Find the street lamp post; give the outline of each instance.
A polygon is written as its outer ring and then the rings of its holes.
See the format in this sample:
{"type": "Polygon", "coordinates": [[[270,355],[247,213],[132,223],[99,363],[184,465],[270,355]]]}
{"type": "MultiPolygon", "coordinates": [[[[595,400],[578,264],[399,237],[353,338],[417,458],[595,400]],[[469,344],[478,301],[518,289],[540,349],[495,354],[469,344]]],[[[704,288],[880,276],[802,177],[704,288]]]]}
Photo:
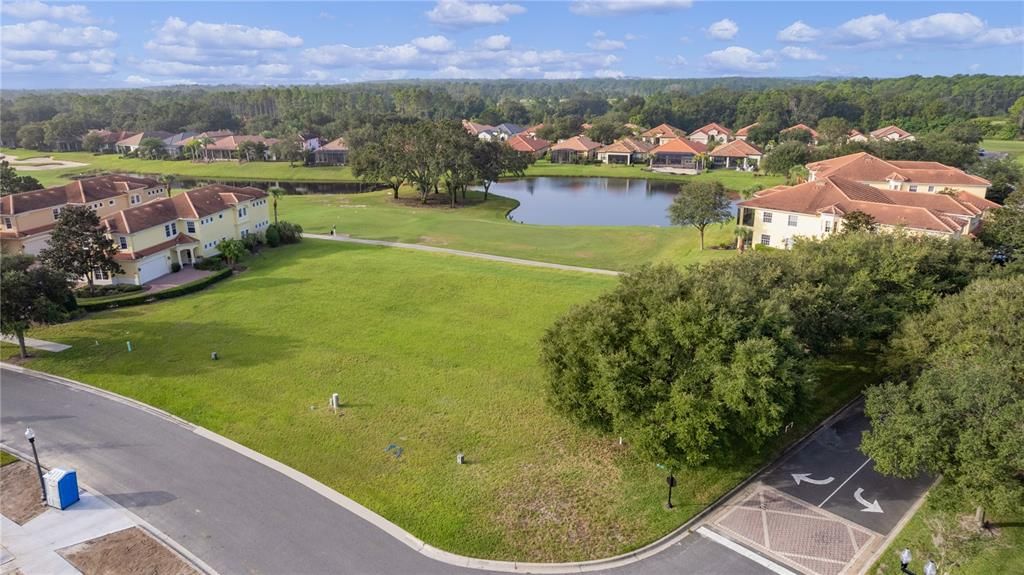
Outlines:
{"type": "Polygon", "coordinates": [[[676,484],[676,480],[673,474],[669,473],[671,474],[667,477],[668,493],[668,497],[667,506],[670,510],[673,508],[672,499],[672,489],[676,484]]]}
{"type": "Polygon", "coordinates": [[[42,497],[42,501],[46,502],[45,484],[41,468],[35,443],[35,434],[31,428],[26,428],[25,436],[31,445],[40,483],[42,497]]]}

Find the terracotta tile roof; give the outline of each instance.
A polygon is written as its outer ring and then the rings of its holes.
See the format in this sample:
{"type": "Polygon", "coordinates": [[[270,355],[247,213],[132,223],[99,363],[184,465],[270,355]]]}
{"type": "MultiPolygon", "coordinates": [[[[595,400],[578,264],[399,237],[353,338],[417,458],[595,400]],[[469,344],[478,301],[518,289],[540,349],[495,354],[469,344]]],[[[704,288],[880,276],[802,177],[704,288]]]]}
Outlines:
{"type": "Polygon", "coordinates": [[[684,130],[677,128],[666,123],[663,123],[642,133],[640,137],[647,138],[655,138],[665,136],[683,137],[687,134],[684,130]]]}
{"type": "Polygon", "coordinates": [[[691,136],[698,133],[710,134],[712,130],[728,135],[732,135],[732,131],[716,123],[710,123],[696,130],[690,134],[691,136]]]}
{"type": "Polygon", "coordinates": [[[745,136],[749,135],[750,130],[758,126],[759,122],[754,123],[739,129],[735,133],[736,136],[745,136]]]}
{"type": "Polygon", "coordinates": [[[162,251],[165,249],[179,245],[188,244],[198,244],[200,240],[180,232],[178,235],[169,240],[135,252],[127,251],[120,251],[114,255],[114,260],[127,261],[137,260],[162,251]]]}
{"type": "Polygon", "coordinates": [[[996,205],[980,198],[965,199],[959,196],[882,190],[845,178],[832,176],[793,186],[776,187],[759,192],[751,199],[740,202],[741,206],[808,214],[831,213],[842,216],[855,210],[870,214],[882,225],[901,225],[913,228],[948,233],[962,231],[971,218],[996,205]]]}
{"type": "Polygon", "coordinates": [[[626,137],[615,141],[611,144],[602,147],[597,150],[598,153],[618,153],[622,154],[629,153],[629,154],[636,153],[646,154],[656,147],[654,144],[650,144],[641,140],[635,139],[630,137],[626,137]]]}
{"type": "Polygon", "coordinates": [[[856,129],[850,129],[847,135],[848,138],[852,138],[860,136],[860,137],[864,137],[863,133],[856,129]]]}
{"type": "Polygon", "coordinates": [[[463,127],[470,133],[475,136],[476,136],[483,132],[490,132],[496,130],[493,126],[472,122],[467,120],[463,120],[463,127]]]}
{"type": "Polygon", "coordinates": [[[784,129],[779,132],[784,133],[795,130],[802,130],[806,131],[811,134],[812,138],[817,139],[819,134],[812,128],[802,123],[798,123],[798,124],[784,129]]]}
{"type": "Polygon", "coordinates": [[[705,152],[707,148],[704,144],[681,138],[676,138],[666,142],[650,151],[651,155],[663,153],[678,153],[695,155],[705,152]]]}
{"type": "Polygon", "coordinates": [[[6,230],[0,231],[0,238],[10,239],[31,236],[40,233],[50,231],[55,227],[56,223],[55,221],[45,224],[45,225],[27,229],[11,230],[6,230]]]}
{"type": "Polygon", "coordinates": [[[155,138],[161,140],[163,140],[174,135],[164,131],[149,131],[138,133],[117,142],[116,144],[120,146],[139,146],[144,139],[155,138]]]}
{"type": "Polygon", "coordinates": [[[151,188],[161,185],[154,179],[114,174],[81,179],[64,185],[13,194],[0,198],[0,214],[11,215],[39,209],[61,206],[65,204],[85,204],[120,196],[133,190],[151,188]]]}
{"type": "Polygon", "coordinates": [[[734,140],[730,142],[717,147],[710,152],[710,156],[715,157],[734,157],[741,158],[754,156],[759,157],[764,154],[756,147],[742,140],[734,140]]]}
{"type": "Polygon", "coordinates": [[[343,137],[339,137],[318,148],[319,150],[332,151],[348,151],[348,147],[343,137]]]}
{"type": "Polygon", "coordinates": [[[512,137],[507,140],[507,145],[518,152],[529,153],[534,153],[548,149],[551,145],[549,141],[542,139],[529,137],[523,132],[512,137]]]}
{"type": "Polygon", "coordinates": [[[535,134],[539,131],[545,127],[544,123],[540,123],[526,128],[522,131],[527,134],[535,134]]]}
{"type": "Polygon", "coordinates": [[[87,135],[92,134],[96,134],[100,136],[104,144],[115,144],[120,141],[135,135],[137,132],[125,131],[112,131],[103,129],[101,130],[90,130],[87,135]]]}
{"type": "Polygon", "coordinates": [[[870,132],[870,136],[873,138],[879,139],[895,133],[901,139],[911,136],[910,133],[894,125],[890,125],[870,132]]]}
{"type": "Polygon", "coordinates": [[[123,210],[102,220],[108,229],[115,233],[133,233],[156,226],[161,226],[178,219],[199,219],[227,209],[243,201],[251,199],[265,197],[268,193],[255,188],[241,188],[219,184],[213,184],[178,194],[170,198],[165,198],[123,210]]]}
{"type": "Polygon", "coordinates": [[[836,175],[861,182],[882,182],[892,178],[916,184],[925,185],[954,186],[959,185],[986,186],[991,185],[989,181],[958,169],[935,162],[883,160],[865,152],[861,152],[808,164],[805,166],[819,177],[836,175]]]}
{"type": "Polygon", "coordinates": [[[237,150],[239,145],[243,142],[249,141],[262,143],[268,147],[280,141],[273,138],[265,138],[259,135],[230,135],[222,138],[216,139],[214,143],[210,144],[206,149],[213,150],[237,150]]]}
{"type": "Polygon", "coordinates": [[[571,150],[579,152],[587,152],[601,147],[601,144],[594,141],[584,135],[580,135],[558,142],[552,146],[550,150],[571,150]]]}

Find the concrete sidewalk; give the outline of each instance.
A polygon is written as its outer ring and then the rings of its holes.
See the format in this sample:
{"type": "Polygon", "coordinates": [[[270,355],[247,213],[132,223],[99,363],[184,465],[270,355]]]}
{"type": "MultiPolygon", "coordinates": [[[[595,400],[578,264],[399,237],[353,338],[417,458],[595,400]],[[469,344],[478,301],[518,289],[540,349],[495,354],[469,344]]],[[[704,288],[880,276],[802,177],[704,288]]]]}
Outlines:
{"type": "MultiPolygon", "coordinates": [[[[52,352],[59,352],[70,348],[72,346],[63,344],[25,337],[25,342],[26,346],[32,348],[52,352]]],[[[5,335],[0,337],[0,340],[17,346],[18,342],[17,338],[5,335]]]]}
{"type": "Polygon", "coordinates": [[[123,511],[112,507],[91,493],[81,492],[79,501],[63,511],[51,508],[21,526],[0,515],[0,542],[3,548],[1,574],[20,572],[24,575],[78,575],[79,571],[58,554],[56,550],[135,526],[135,521],[123,511]]]}

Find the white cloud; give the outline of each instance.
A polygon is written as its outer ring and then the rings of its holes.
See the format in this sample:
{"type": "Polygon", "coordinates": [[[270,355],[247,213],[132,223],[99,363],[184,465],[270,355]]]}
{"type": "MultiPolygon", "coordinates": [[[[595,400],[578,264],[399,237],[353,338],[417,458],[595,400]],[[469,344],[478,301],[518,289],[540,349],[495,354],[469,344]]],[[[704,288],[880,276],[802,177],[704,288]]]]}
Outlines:
{"type": "Polygon", "coordinates": [[[594,16],[634,12],[661,12],[683,8],[689,8],[692,4],[692,0],[574,0],[569,9],[574,13],[582,15],[594,16]]]}
{"type": "Polygon", "coordinates": [[[1024,27],[1015,27],[1013,28],[994,28],[986,30],[976,37],[975,43],[985,45],[997,45],[1024,44],[1024,27]]]}
{"type": "Polygon", "coordinates": [[[738,25],[730,19],[727,18],[711,24],[708,29],[708,35],[712,38],[722,40],[728,40],[733,38],[738,33],[739,29],[738,25]]]}
{"type": "Polygon", "coordinates": [[[57,47],[69,49],[87,47],[106,47],[114,44],[119,36],[114,32],[93,26],[83,27],[64,27],[56,23],[40,20],[36,20],[31,22],[6,25],[0,28],[0,41],[5,49],[9,47],[57,47]]]}
{"type": "Polygon", "coordinates": [[[0,28],[0,68],[7,72],[73,73],[106,75],[113,72],[117,57],[112,49],[119,36],[114,32],[93,26],[81,27],[65,27],[57,23],[41,20],[7,25],[0,28]]]}
{"type": "Polygon", "coordinates": [[[837,31],[838,35],[837,40],[843,43],[850,43],[854,44],[883,42],[888,41],[897,41],[902,37],[898,22],[889,18],[884,14],[864,16],[850,20],[840,25],[837,31]]]}
{"type": "Polygon", "coordinates": [[[66,52],[53,49],[49,50],[13,50],[5,49],[0,57],[0,68],[7,72],[33,72],[62,73],[106,75],[113,72],[116,56],[112,50],[106,49],[84,49],[66,52]]]}
{"type": "Polygon", "coordinates": [[[815,40],[821,35],[821,31],[808,25],[802,21],[798,20],[778,33],[776,37],[779,41],[784,42],[797,43],[810,42],[815,40]]]}
{"type": "Polygon", "coordinates": [[[850,20],[840,25],[830,39],[836,44],[852,46],[880,47],[904,44],[943,44],[953,46],[986,45],[1001,45],[1024,43],[1024,27],[1000,28],[991,28],[977,16],[966,13],[938,13],[928,16],[903,22],[891,19],[885,14],[868,15],[850,20]]]}
{"type": "Polygon", "coordinates": [[[677,55],[667,61],[668,65],[677,67],[686,66],[689,64],[688,59],[681,55],[677,55]]]}
{"type": "Polygon", "coordinates": [[[622,41],[603,38],[598,38],[587,43],[587,46],[592,49],[602,51],[611,51],[622,50],[626,48],[626,44],[622,41]]]}
{"type": "Polygon", "coordinates": [[[249,49],[265,50],[300,47],[303,42],[301,37],[291,36],[282,31],[235,24],[218,24],[196,21],[188,23],[178,17],[169,17],[156,32],[153,40],[147,43],[147,47],[164,45],[179,46],[188,46],[202,48],[249,49]]]}
{"type": "Polygon", "coordinates": [[[579,71],[561,70],[553,71],[544,72],[542,77],[545,79],[557,80],[572,79],[578,79],[583,77],[583,73],[579,71]]]}
{"type": "Polygon", "coordinates": [[[478,2],[467,2],[463,0],[439,0],[431,11],[426,12],[428,19],[436,24],[453,27],[497,24],[507,22],[510,16],[526,12],[526,8],[520,5],[508,3],[504,4],[493,4],[478,2]]]}
{"type": "Polygon", "coordinates": [[[416,47],[427,52],[447,52],[452,51],[455,47],[455,43],[443,35],[431,35],[433,36],[415,38],[410,42],[416,47]]]}
{"type": "Polygon", "coordinates": [[[792,60],[825,60],[826,57],[812,49],[804,47],[792,46],[786,46],[779,52],[785,57],[792,60]]]}
{"type": "Polygon", "coordinates": [[[499,35],[492,35],[477,42],[477,46],[485,50],[498,51],[507,49],[511,43],[511,39],[509,36],[497,34],[499,35]]]}
{"type": "Polygon", "coordinates": [[[417,47],[411,44],[393,45],[380,45],[365,47],[355,47],[344,44],[336,44],[305,50],[303,53],[306,59],[318,65],[329,67],[365,67],[380,70],[417,69],[426,69],[434,67],[431,63],[417,47]]]}
{"type": "Polygon", "coordinates": [[[760,53],[743,47],[731,46],[724,49],[711,52],[704,56],[704,65],[713,71],[735,73],[745,73],[760,72],[774,69],[777,65],[775,54],[768,49],[760,53]]]}
{"type": "Polygon", "coordinates": [[[52,20],[67,20],[82,24],[89,24],[94,22],[86,6],[77,4],[49,5],[37,0],[15,0],[0,4],[0,13],[16,19],[29,20],[43,19],[52,20]]]}
{"type": "Polygon", "coordinates": [[[619,79],[625,76],[624,72],[620,70],[608,69],[599,69],[594,72],[594,76],[597,78],[604,78],[619,79]]]}

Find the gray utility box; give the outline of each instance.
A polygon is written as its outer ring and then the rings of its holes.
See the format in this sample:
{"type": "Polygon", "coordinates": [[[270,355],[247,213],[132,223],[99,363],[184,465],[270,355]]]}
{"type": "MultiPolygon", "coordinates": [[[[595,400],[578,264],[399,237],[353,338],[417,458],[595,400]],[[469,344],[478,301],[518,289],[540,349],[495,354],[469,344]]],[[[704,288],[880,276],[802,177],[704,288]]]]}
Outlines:
{"type": "Polygon", "coordinates": [[[44,475],[45,492],[47,505],[60,509],[64,509],[71,505],[79,500],[79,494],[76,471],[54,468],[44,475]]]}

